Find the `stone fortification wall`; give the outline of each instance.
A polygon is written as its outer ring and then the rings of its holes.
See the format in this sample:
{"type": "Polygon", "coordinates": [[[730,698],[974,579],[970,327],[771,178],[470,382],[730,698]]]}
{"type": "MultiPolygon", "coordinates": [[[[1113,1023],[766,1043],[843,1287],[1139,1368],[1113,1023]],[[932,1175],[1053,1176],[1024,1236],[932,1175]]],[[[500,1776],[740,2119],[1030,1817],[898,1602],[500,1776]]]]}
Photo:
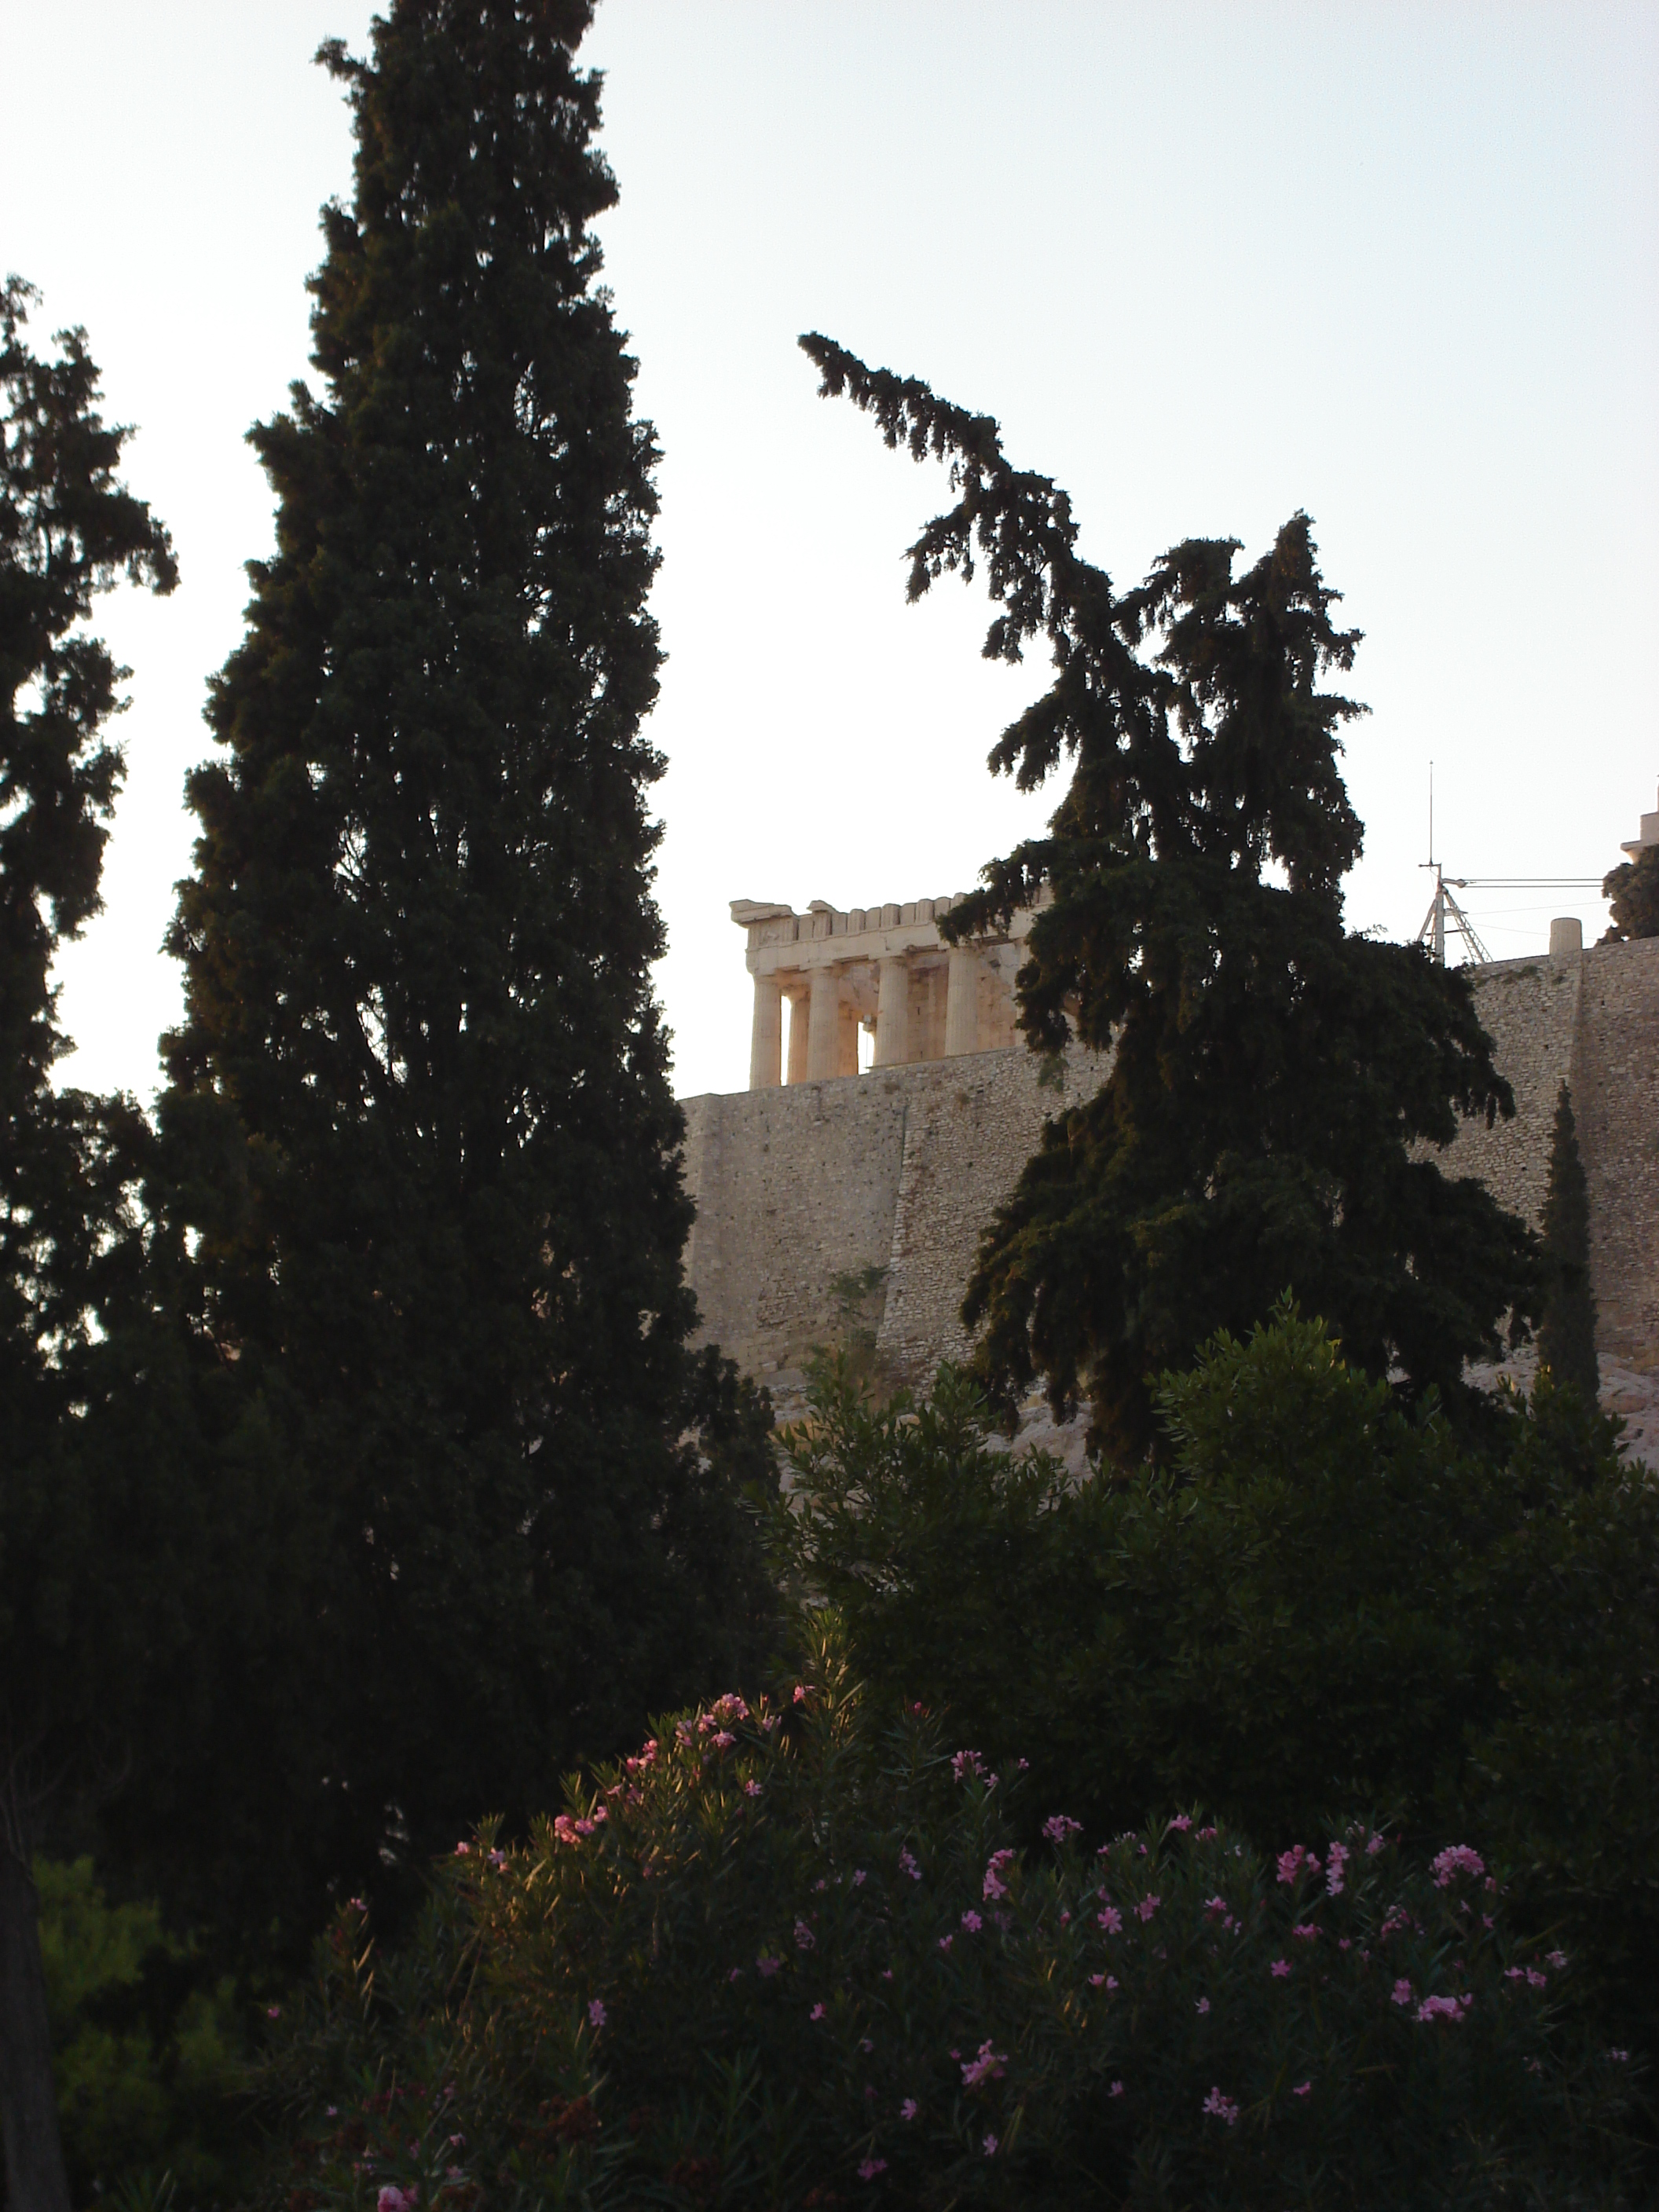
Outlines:
{"type": "MultiPolygon", "coordinates": [[[[1067,1057],[1061,1092],[1041,1087],[1036,1060],[1017,1047],[687,1102],[686,1181],[699,1212],[686,1258],[708,1336],[789,1398],[811,1345],[830,1340],[837,1324],[834,1279],[871,1268],[884,1270],[877,1349],[887,1370],[913,1382],[965,1347],[957,1311],[980,1231],[1036,1146],[1044,1118],[1100,1081],[1102,1063],[1079,1051],[1067,1057]]],[[[1559,1082],[1571,1084],[1590,1191],[1593,1268],[1602,1351],[1637,1374],[1659,1374],[1659,939],[1493,965],[1477,972],[1480,1011],[1517,1101],[1514,1122],[1466,1126],[1444,1157],[1448,1172],[1480,1175],[1503,1202],[1536,1224],[1543,1202],[1551,1128],[1559,1082]]]]}
{"type": "Polygon", "coordinates": [[[1443,1157],[1447,1173],[1478,1175],[1505,1205],[1537,1226],[1545,1197],[1549,1146],[1559,1084],[1570,1085],[1590,1200],[1592,1285],[1598,1305],[1598,1349],[1638,1372],[1659,1374],[1659,939],[1590,948],[1583,953],[1497,963],[1477,971],[1478,1010],[1516,1097],[1516,1117],[1492,1128],[1467,1123],[1443,1157]]]}
{"type": "Polygon", "coordinates": [[[835,1280],[868,1269],[881,1271],[877,1352],[887,1370],[914,1382],[966,1347],[957,1311],[980,1231],[1038,1143],[1044,1118],[1100,1080],[1098,1060],[1079,1050],[1066,1056],[1061,1090],[1042,1088],[1036,1062],[1022,1047],[732,1095],[708,1095],[687,1101],[686,1182],[698,1214],[687,1249],[687,1273],[700,1302],[703,1336],[788,1395],[813,1346],[830,1340],[837,1324],[835,1280]]]}

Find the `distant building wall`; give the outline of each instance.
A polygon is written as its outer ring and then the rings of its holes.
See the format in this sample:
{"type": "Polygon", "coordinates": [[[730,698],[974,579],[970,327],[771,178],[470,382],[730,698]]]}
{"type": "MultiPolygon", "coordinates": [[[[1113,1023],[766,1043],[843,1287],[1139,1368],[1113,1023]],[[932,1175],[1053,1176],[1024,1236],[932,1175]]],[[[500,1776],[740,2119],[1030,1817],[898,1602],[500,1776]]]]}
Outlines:
{"type": "MultiPolygon", "coordinates": [[[[915,1382],[967,1347],[957,1313],[980,1233],[1036,1147],[1045,1116],[1085,1095],[1103,1079],[1103,1063],[1078,1049],[1066,1057],[1063,1090],[1043,1090],[1035,1057],[1017,1047],[687,1101],[686,1182],[698,1212],[686,1258],[704,1329],[746,1369],[788,1389],[813,1346],[835,1331],[834,1278],[872,1267],[885,1270],[877,1349],[892,1372],[915,1382]]],[[[1466,1125],[1443,1158],[1447,1173],[1478,1175],[1504,1203],[1536,1225],[1543,1203],[1551,1129],[1559,1083],[1570,1083],[1590,1193],[1593,1268],[1601,1349],[1643,1372],[1659,1372],[1659,939],[1496,964],[1476,971],[1479,1010],[1517,1101],[1514,1121],[1466,1125]]]]}

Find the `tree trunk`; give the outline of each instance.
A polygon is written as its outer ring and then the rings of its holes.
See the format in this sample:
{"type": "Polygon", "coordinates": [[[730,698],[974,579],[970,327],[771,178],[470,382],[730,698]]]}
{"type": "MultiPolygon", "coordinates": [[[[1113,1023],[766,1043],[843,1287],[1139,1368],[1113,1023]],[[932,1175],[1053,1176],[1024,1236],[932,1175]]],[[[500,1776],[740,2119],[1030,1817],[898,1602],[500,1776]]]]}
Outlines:
{"type": "Polygon", "coordinates": [[[7,2212],[70,2212],[70,2201],[57,2121],[44,1975],[40,1945],[38,1895],[27,1863],[0,1842],[0,2126],[4,2138],[7,2212]]]}

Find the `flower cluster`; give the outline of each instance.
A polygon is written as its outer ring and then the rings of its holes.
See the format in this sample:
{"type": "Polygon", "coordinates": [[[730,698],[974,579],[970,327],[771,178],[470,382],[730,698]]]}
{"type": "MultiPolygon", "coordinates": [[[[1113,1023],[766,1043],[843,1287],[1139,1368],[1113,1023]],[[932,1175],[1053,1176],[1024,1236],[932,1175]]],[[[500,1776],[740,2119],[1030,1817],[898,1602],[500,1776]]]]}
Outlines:
{"type": "Polygon", "coordinates": [[[503,1852],[489,1833],[448,1862],[420,1942],[405,1959],[367,1966],[361,1942],[330,1956],[323,1997],[291,2033],[295,2107],[306,2112],[264,2212],[473,2212],[557,2163],[567,2201],[752,2203],[908,2203],[948,2194],[1011,2209],[1030,2200],[1032,2175],[1088,2174],[1127,2204],[1135,2172],[1158,2171],[1177,2201],[1291,2201],[1311,2158],[1337,2197],[1364,2175],[1368,2204],[1404,2209],[1443,2193],[1475,2145],[1499,2144],[1511,2170],[1558,2178],[1595,2162],[1631,2069],[1604,2054],[1564,2053],[1547,2007],[1555,1965],[1517,1953],[1491,1912],[1472,1912],[1459,1886],[1486,1876],[1479,1854],[1454,1844],[1418,1871],[1368,1828],[1291,1845],[1265,1864],[1242,1838],[1187,1814],[1077,1852],[1078,1823],[1054,1814],[1028,1854],[1011,1837],[1018,1781],[1000,1790],[979,1753],[938,1747],[927,1715],[907,1712],[896,1741],[871,1729],[827,1644],[785,1730],[769,1703],[731,1698],[661,1722],[638,1753],[570,1790],[565,1809],[524,1847],[503,1852]],[[445,2094],[417,2124],[400,2107],[382,2124],[366,2113],[364,2082],[442,2078],[445,2094]],[[740,2137],[757,2181],[750,2194],[720,2146],[740,2137]],[[336,2124],[306,2103],[323,2094],[348,2118],[336,2124]]]}

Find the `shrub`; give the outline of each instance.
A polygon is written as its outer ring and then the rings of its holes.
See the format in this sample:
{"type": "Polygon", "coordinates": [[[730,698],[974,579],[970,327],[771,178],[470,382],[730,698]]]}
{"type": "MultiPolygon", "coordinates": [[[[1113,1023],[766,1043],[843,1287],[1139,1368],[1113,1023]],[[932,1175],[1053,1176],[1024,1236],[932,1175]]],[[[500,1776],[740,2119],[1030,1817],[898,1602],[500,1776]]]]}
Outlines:
{"type": "Polygon", "coordinates": [[[67,1863],[37,1860],[33,1869],[40,1897],[41,1953],[53,2045],[53,2069],[65,2161],[75,2200],[82,2203],[147,2167],[166,2166],[189,2196],[205,2197],[221,2191],[234,2172],[238,2150],[232,2095],[241,2081],[246,2047],[229,1981],[207,1982],[190,1948],[164,1932],[157,1906],[146,1900],[112,1905],[96,1878],[91,1859],[67,1863]]]}
{"type": "Polygon", "coordinates": [[[1584,1999],[1622,2040],[1659,2048],[1652,1960],[1659,1954],[1659,1899],[1650,1845],[1659,1829],[1659,1490],[1616,1456],[1613,1425],[1547,1387],[1496,1416],[1497,1449],[1468,1454],[1433,1413],[1413,1418],[1346,1366],[1322,1326],[1285,1310],[1244,1344],[1219,1337],[1187,1376],[1166,1379],[1159,1401],[1174,1449],[1169,1470],[1100,1471],[1077,1483],[1041,1455],[1010,1458],[963,1376],[944,1370],[930,1401],[871,1407],[830,1370],[821,1374],[811,1421],[787,1436],[789,1510],[775,1516],[779,1549],[796,1589],[842,1611],[860,1670],[878,1696],[950,1706],[952,1728],[997,1759],[1028,1755],[1040,1804],[1061,1801],[1098,1831],[1127,1826],[1154,1805],[1201,1802],[1267,1846],[1346,1808],[1381,1807],[1415,1840],[1468,1836],[1505,1867],[1521,1925],[1559,1931],[1582,1962],[1584,1999]]]}
{"type": "Polygon", "coordinates": [[[565,1812],[520,1849],[499,1849],[486,1828],[441,1871],[416,1942],[377,1964],[356,1908],[341,1914],[316,1980],[272,2054],[266,2086],[284,2119],[264,2201],[287,2212],[504,2205],[1114,2205],[1620,2203],[1626,2059],[1564,2035],[1554,2017],[1564,1957],[1536,1957],[1507,1937],[1495,1884],[1475,1852],[1456,1844],[1417,1871],[1364,1823],[1266,1861],[1231,1831],[1178,1819],[1102,1845],[1060,1810],[1021,1850],[1005,1810],[1021,1789],[915,1710],[877,1727],[827,1636],[793,1698],[750,1707],[736,1696],[661,1723],[638,1756],[568,1787],[565,1812]]]}

